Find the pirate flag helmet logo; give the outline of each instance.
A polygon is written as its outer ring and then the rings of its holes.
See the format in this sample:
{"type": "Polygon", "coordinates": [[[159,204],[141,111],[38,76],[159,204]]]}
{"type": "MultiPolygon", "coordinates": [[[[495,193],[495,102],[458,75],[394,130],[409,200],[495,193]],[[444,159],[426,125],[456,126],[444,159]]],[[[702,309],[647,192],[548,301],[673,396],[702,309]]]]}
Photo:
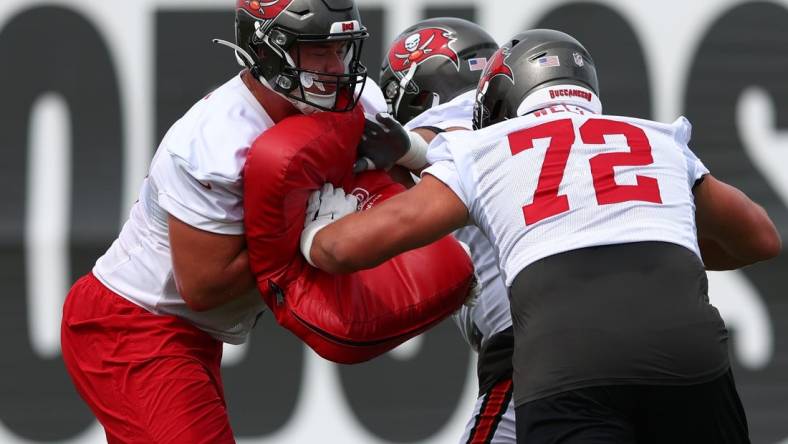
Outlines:
{"type": "MultiPolygon", "coordinates": [[[[452,31],[435,27],[428,27],[403,36],[391,46],[388,56],[389,67],[400,80],[407,78],[408,83],[413,76],[417,66],[434,57],[443,57],[450,60],[459,72],[460,68],[458,53],[450,46],[458,39],[452,31]]],[[[413,88],[416,86],[411,84],[408,88],[413,88]]]]}
{"type": "Polygon", "coordinates": [[[292,0],[272,0],[268,1],[260,0],[238,0],[236,8],[245,10],[254,17],[258,19],[271,20],[277,17],[290,4],[292,0]]]}

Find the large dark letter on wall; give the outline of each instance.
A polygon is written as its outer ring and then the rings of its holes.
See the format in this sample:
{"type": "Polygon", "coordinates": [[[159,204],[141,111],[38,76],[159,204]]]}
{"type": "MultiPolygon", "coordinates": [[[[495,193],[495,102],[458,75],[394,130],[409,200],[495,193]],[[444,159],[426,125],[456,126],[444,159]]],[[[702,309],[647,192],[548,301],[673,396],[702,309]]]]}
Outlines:
{"type": "MultiPolygon", "coordinates": [[[[741,189],[766,209],[781,231],[783,239],[788,239],[788,213],[785,206],[788,189],[776,189],[774,181],[769,182],[766,171],[760,171],[749,155],[748,150],[788,150],[788,146],[771,146],[769,139],[760,141],[770,146],[746,146],[758,142],[742,137],[749,128],[740,127],[739,118],[742,94],[754,86],[771,98],[767,106],[774,107],[773,120],[761,122],[745,118],[749,125],[760,127],[773,134],[788,130],[788,60],[785,53],[788,46],[788,9],[772,3],[759,2],[738,6],[725,13],[714,22],[699,45],[686,87],[685,106],[687,116],[694,125],[691,146],[715,176],[741,189]]],[[[788,425],[784,419],[788,417],[788,309],[785,273],[788,268],[788,258],[783,254],[774,260],[743,269],[744,274],[763,299],[773,327],[774,353],[768,366],[756,371],[736,364],[734,370],[741,397],[747,411],[753,443],[773,443],[788,437],[788,425]]],[[[766,162],[779,162],[778,156],[766,162]]],[[[735,329],[732,333],[733,342],[737,339],[735,329]]]]}
{"type": "MultiPolygon", "coordinates": [[[[68,439],[85,429],[95,420],[73,388],[60,358],[41,358],[33,352],[29,335],[27,297],[25,247],[25,217],[29,194],[27,187],[30,116],[32,106],[43,94],[52,93],[62,98],[69,110],[72,154],[71,214],[69,235],[70,282],[90,270],[94,261],[109,245],[117,232],[121,205],[123,143],[121,107],[116,72],[106,45],[95,27],[83,17],[68,9],[48,6],[26,10],[11,18],[0,33],[0,98],[0,187],[6,192],[0,204],[0,278],[5,292],[0,299],[0,367],[4,370],[0,383],[0,419],[13,433],[31,440],[68,439]]],[[[33,270],[44,278],[49,270],[33,270]]]]}
{"type": "Polygon", "coordinates": [[[362,54],[362,62],[367,69],[369,78],[377,82],[379,78],[381,65],[386,47],[390,42],[384,42],[383,36],[385,31],[384,20],[384,12],[382,8],[378,7],[361,7],[360,12],[364,26],[368,29],[370,36],[364,43],[362,54]]]}
{"type": "Polygon", "coordinates": [[[228,80],[242,69],[236,62],[233,51],[227,47],[212,43],[212,39],[219,38],[234,43],[234,13],[224,8],[218,11],[206,10],[160,10],[156,11],[155,40],[156,44],[155,63],[156,81],[155,85],[156,105],[156,143],[158,143],[171,125],[183,115],[191,106],[208,93],[228,80]]]}
{"type": "Polygon", "coordinates": [[[303,373],[305,353],[304,346],[293,334],[276,324],[273,315],[267,311],[260,319],[252,332],[244,360],[237,365],[223,368],[222,372],[229,413],[235,437],[258,438],[275,433],[293,417],[303,384],[303,373]]]}
{"type": "Polygon", "coordinates": [[[604,114],[619,115],[626,115],[648,119],[652,114],[649,78],[642,47],[637,36],[629,23],[616,11],[606,6],[592,3],[575,3],[560,7],[551,11],[533,27],[556,29],[570,34],[580,41],[590,53],[596,64],[600,87],[600,97],[604,106],[604,114]]]}
{"type": "Polygon", "coordinates": [[[350,406],[361,424],[374,434],[382,439],[395,442],[422,442],[436,433],[444,426],[454,412],[464,388],[470,360],[470,350],[461,337],[454,323],[449,319],[421,336],[421,345],[416,354],[408,359],[400,359],[388,354],[363,364],[340,367],[341,381],[350,406]]]}

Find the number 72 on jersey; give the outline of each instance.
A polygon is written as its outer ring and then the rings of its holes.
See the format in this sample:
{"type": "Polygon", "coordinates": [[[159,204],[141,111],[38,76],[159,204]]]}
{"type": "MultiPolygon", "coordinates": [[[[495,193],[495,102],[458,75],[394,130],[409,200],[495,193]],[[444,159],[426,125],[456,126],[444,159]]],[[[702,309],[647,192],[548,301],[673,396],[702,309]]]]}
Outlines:
{"type": "MultiPolygon", "coordinates": [[[[582,142],[589,145],[605,145],[604,137],[608,135],[623,135],[630,149],[630,152],[600,153],[589,160],[597,202],[600,206],[630,201],[641,201],[662,204],[658,181],[654,178],[640,175],[636,175],[637,183],[633,185],[618,185],[615,181],[614,166],[645,166],[653,163],[652,148],[644,131],[635,125],[615,120],[593,118],[586,121],[579,130],[582,142]]],[[[512,155],[516,155],[526,150],[534,148],[533,141],[537,139],[550,138],[532,202],[522,208],[527,226],[570,210],[567,196],[558,194],[571,149],[575,142],[575,129],[572,119],[563,119],[544,123],[509,134],[508,139],[512,155]]]]}

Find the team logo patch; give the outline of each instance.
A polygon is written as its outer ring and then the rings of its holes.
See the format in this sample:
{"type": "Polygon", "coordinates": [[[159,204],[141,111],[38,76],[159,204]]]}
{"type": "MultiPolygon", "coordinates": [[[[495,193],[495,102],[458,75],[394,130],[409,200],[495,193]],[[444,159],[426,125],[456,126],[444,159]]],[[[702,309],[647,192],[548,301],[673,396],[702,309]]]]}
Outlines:
{"type": "Polygon", "coordinates": [[[459,72],[459,57],[457,53],[450,45],[458,39],[452,31],[440,28],[426,28],[414,32],[405,36],[394,43],[389,51],[388,60],[392,71],[400,78],[414,65],[420,64],[433,57],[444,57],[453,62],[459,72]]]}
{"type": "Polygon", "coordinates": [[[479,84],[480,88],[497,76],[506,76],[513,84],[514,82],[513,74],[509,65],[506,64],[506,58],[508,58],[510,51],[510,47],[502,47],[494,53],[487,63],[481,76],[479,84]]]}
{"type": "Polygon", "coordinates": [[[363,188],[357,187],[352,190],[350,194],[354,196],[358,199],[359,203],[363,203],[365,201],[369,199],[370,196],[369,191],[363,188]]]}
{"type": "Polygon", "coordinates": [[[357,210],[361,211],[369,209],[373,206],[381,196],[380,194],[370,195],[369,191],[361,187],[357,187],[352,190],[350,194],[354,196],[358,201],[357,210]]]}
{"type": "Polygon", "coordinates": [[[331,34],[339,33],[354,32],[360,30],[360,25],[358,21],[352,20],[353,21],[341,22],[334,22],[329,30],[331,34]]]}
{"type": "Polygon", "coordinates": [[[237,8],[245,10],[255,17],[255,18],[269,20],[276,18],[281,12],[289,6],[292,0],[272,0],[268,1],[254,0],[237,0],[237,8]]]}

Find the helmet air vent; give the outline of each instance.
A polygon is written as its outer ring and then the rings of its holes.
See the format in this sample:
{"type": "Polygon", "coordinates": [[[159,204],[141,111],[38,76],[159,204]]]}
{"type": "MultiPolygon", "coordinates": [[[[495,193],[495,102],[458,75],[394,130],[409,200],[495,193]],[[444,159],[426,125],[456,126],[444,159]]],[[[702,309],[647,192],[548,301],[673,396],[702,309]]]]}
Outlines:
{"type": "Polygon", "coordinates": [[[547,54],[547,52],[545,51],[530,57],[528,60],[529,62],[533,62],[540,58],[545,57],[547,54]]]}

